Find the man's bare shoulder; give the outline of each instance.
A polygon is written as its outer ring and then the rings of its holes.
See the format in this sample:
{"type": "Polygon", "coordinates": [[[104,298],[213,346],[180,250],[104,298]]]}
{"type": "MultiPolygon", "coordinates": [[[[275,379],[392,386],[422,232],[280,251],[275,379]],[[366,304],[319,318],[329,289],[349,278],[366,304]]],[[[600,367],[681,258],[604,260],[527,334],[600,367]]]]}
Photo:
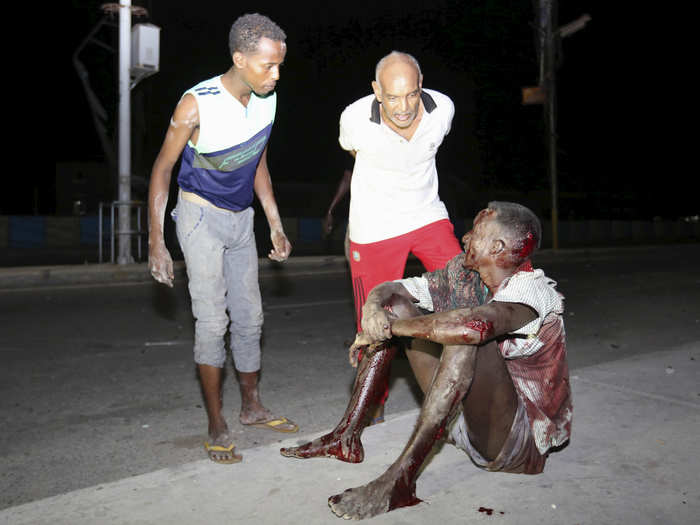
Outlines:
{"type": "Polygon", "coordinates": [[[171,125],[184,125],[191,128],[196,127],[199,123],[199,114],[198,105],[195,96],[189,93],[185,93],[178,103],[175,109],[171,125]]]}
{"type": "Polygon", "coordinates": [[[192,109],[192,108],[196,109],[198,106],[196,98],[192,93],[185,93],[181,98],[178,103],[176,107],[179,108],[192,109]]]}

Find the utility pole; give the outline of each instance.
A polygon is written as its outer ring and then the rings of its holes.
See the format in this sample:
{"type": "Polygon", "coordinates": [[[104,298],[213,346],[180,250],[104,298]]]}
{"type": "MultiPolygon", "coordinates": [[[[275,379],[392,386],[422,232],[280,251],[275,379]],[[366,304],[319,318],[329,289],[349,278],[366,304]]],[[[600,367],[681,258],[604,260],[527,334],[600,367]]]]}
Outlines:
{"type": "MultiPolygon", "coordinates": [[[[132,42],[132,15],[146,16],[147,12],[144,8],[131,5],[131,0],[123,0],[119,3],[107,3],[100,5],[103,12],[113,15],[118,12],[118,103],[117,200],[112,202],[112,207],[117,209],[117,224],[113,231],[117,238],[117,263],[121,265],[133,263],[132,248],[132,235],[141,235],[141,231],[133,230],[131,217],[132,209],[137,204],[131,201],[131,105],[130,90],[141,80],[158,71],[158,41],[151,42],[151,55],[147,65],[140,62],[132,64],[133,55],[132,42]]],[[[92,37],[104,22],[103,20],[93,31],[77,51],[74,60],[77,69],[83,80],[94,113],[96,108],[102,118],[104,111],[87,83],[87,71],[77,59],[77,54],[92,37]]],[[[145,24],[137,24],[134,29],[141,29],[145,24]]],[[[157,32],[159,28],[147,24],[157,32]]],[[[139,55],[137,60],[143,58],[139,55]]],[[[102,131],[98,126],[98,132],[102,131]]],[[[106,153],[110,149],[105,148],[106,153]]]]}
{"type": "MultiPolygon", "coordinates": [[[[130,69],[131,47],[131,0],[121,0],[119,4],[119,118],[118,145],[118,202],[128,204],[131,200],[131,131],[130,69]]],[[[131,207],[125,204],[118,206],[118,224],[117,228],[118,238],[117,263],[121,265],[135,262],[131,252],[131,222],[131,207]]]]}
{"type": "Polygon", "coordinates": [[[546,93],[544,108],[545,128],[548,141],[548,170],[550,182],[551,202],[552,250],[558,250],[558,196],[557,165],[556,96],[556,55],[554,27],[556,23],[556,0],[543,0],[542,5],[543,11],[542,15],[545,19],[543,59],[543,73],[542,84],[546,93]]]}
{"type": "Polygon", "coordinates": [[[559,246],[558,237],[558,191],[557,168],[557,94],[556,85],[557,45],[558,39],[566,37],[580,30],[592,19],[586,14],[564,26],[558,28],[557,0],[539,0],[537,7],[535,28],[536,32],[536,45],[539,62],[539,84],[535,87],[526,87],[522,89],[523,104],[542,104],[548,153],[548,161],[547,165],[550,185],[552,239],[552,249],[557,250],[559,246]]]}

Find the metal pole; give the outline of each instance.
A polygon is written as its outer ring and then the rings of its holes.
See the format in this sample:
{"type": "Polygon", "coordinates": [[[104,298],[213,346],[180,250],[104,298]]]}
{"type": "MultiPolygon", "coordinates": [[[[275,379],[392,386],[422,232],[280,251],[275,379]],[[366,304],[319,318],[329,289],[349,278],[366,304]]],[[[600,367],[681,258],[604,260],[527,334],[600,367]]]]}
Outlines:
{"type": "MultiPolygon", "coordinates": [[[[121,0],[119,7],[119,109],[118,196],[118,201],[127,202],[131,200],[131,183],[130,178],[131,162],[130,125],[130,76],[131,40],[131,0],[121,0]]],[[[118,235],[118,255],[117,262],[121,265],[134,262],[131,252],[131,236],[124,233],[131,230],[130,218],[131,214],[130,206],[120,206],[118,212],[118,228],[121,235],[118,235]]]]}
{"type": "Polygon", "coordinates": [[[137,230],[136,234],[138,243],[137,248],[138,260],[141,261],[142,259],[142,247],[141,238],[142,234],[141,229],[141,214],[142,208],[140,204],[138,204],[136,209],[137,213],[137,230]]]}
{"type": "Polygon", "coordinates": [[[549,156],[548,169],[550,178],[551,196],[552,249],[557,250],[559,246],[558,239],[558,199],[557,176],[557,146],[556,123],[556,78],[555,70],[556,66],[555,41],[554,27],[556,23],[556,0],[550,0],[545,3],[546,15],[545,44],[544,56],[545,68],[545,90],[546,94],[545,107],[545,116],[548,144],[549,156]]]}
{"type": "Polygon", "coordinates": [[[110,262],[113,263],[115,262],[115,207],[114,202],[110,205],[110,215],[111,225],[110,229],[111,233],[110,242],[110,262]]]}
{"type": "Polygon", "coordinates": [[[103,202],[100,202],[98,208],[98,262],[102,264],[103,240],[103,202]]]}

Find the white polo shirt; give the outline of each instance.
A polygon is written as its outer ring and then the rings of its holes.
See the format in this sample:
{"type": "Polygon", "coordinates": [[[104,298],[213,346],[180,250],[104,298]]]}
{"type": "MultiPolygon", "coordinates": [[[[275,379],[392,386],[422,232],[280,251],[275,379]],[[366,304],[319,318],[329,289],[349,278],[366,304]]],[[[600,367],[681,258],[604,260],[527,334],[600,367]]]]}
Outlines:
{"type": "Polygon", "coordinates": [[[407,140],[387,126],[380,117],[380,107],[374,95],[363,97],[347,107],[341,114],[339,142],[343,149],[356,152],[351,188],[351,196],[349,216],[349,236],[354,243],[363,244],[381,241],[404,234],[448,217],[447,209],[438,194],[438,181],[435,156],[444,136],[449,132],[454,114],[454,105],[450,98],[434,90],[423,89],[421,96],[425,111],[412,138],[407,140]]]}

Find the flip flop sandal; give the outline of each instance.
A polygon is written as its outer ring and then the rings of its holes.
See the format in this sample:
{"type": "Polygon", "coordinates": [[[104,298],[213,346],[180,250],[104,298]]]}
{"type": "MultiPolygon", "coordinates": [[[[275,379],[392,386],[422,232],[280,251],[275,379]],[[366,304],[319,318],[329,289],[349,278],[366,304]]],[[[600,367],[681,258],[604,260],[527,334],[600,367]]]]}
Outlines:
{"type": "Polygon", "coordinates": [[[235,447],[233,443],[227,447],[216,445],[211,445],[207,442],[205,442],[204,445],[210,460],[217,463],[226,464],[231,464],[238,463],[242,461],[242,456],[235,455],[233,451],[235,447]],[[218,458],[214,457],[213,453],[226,453],[230,454],[230,458],[218,458]]]}
{"type": "Polygon", "coordinates": [[[247,425],[258,428],[268,429],[283,433],[292,433],[297,432],[299,428],[298,425],[284,417],[281,417],[264,422],[254,423],[247,425]],[[280,428],[280,425],[290,424],[293,425],[293,429],[280,428]]]}

